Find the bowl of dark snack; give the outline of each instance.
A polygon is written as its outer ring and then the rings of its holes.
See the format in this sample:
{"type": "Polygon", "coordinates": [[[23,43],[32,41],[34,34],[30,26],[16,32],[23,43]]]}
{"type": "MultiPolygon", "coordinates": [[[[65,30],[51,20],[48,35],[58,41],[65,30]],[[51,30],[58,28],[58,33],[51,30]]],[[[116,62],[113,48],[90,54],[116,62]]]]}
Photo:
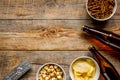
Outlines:
{"type": "Polygon", "coordinates": [[[87,0],[86,5],[86,9],[90,17],[95,20],[100,21],[105,21],[109,19],[115,14],[117,7],[117,1],[115,0],[87,0]]]}

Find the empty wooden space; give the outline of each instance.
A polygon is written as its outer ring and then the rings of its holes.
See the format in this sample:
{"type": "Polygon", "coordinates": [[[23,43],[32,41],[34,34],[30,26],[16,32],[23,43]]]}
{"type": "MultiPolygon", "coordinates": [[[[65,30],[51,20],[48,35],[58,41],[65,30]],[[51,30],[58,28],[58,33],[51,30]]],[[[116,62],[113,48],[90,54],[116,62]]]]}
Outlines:
{"type": "MultiPolygon", "coordinates": [[[[72,61],[73,60],[78,57],[84,55],[90,55],[90,51],[89,53],[88,48],[91,44],[92,45],[96,46],[99,51],[114,65],[116,69],[119,73],[120,75],[120,52],[116,52],[112,49],[109,47],[98,41],[93,37],[84,33],[81,29],[83,25],[87,25],[91,27],[94,27],[107,30],[113,32],[117,34],[120,34],[120,0],[117,0],[118,6],[117,10],[115,14],[110,20],[103,22],[97,22],[92,20],[88,15],[85,8],[86,2],[86,0],[0,0],[0,80],[15,67],[22,61],[27,60],[33,65],[31,70],[20,79],[21,80],[35,80],[36,74],[37,71],[39,67],[45,63],[50,62],[54,62],[59,64],[65,69],[67,76],[67,80],[71,80],[69,74],[69,66],[72,61]]],[[[100,80],[104,80],[101,75],[100,80]]]]}

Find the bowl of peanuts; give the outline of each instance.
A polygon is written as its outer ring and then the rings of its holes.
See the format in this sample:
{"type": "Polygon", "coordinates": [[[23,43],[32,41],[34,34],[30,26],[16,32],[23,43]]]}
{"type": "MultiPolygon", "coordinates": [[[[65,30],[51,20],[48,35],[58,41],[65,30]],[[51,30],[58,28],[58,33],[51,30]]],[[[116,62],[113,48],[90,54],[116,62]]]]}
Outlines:
{"type": "Polygon", "coordinates": [[[86,5],[86,9],[90,17],[95,20],[100,21],[105,21],[109,19],[115,14],[117,7],[117,1],[115,0],[87,0],[86,5]]]}
{"type": "Polygon", "coordinates": [[[66,80],[66,74],[63,68],[59,65],[55,63],[47,63],[45,64],[39,68],[37,73],[36,76],[36,80],[66,80]]]}

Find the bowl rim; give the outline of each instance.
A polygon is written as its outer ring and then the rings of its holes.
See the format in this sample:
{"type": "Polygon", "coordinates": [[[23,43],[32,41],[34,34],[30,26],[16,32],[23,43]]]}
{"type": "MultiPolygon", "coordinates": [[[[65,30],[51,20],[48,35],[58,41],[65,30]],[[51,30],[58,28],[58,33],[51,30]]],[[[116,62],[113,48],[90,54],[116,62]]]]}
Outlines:
{"type": "Polygon", "coordinates": [[[74,76],[72,72],[72,64],[76,61],[83,58],[88,58],[92,60],[95,64],[96,66],[96,70],[95,75],[93,79],[94,80],[98,80],[100,76],[100,68],[97,62],[96,61],[96,60],[89,56],[82,56],[78,57],[72,61],[71,65],[70,63],[69,74],[72,80],[74,80],[74,76]]]}
{"type": "Polygon", "coordinates": [[[50,62],[48,63],[46,63],[39,67],[39,69],[37,71],[36,76],[36,80],[38,80],[38,76],[41,69],[45,66],[50,64],[58,66],[63,72],[64,76],[63,74],[63,80],[66,80],[66,75],[65,71],[62,66],[56,63],[50,62]]]}
{"type": "Polygon", "coordinates": [[[113,0],[115,1],[115,5],[112,13],[109,17],[102,19],[98,19],[92,16],[90,13],[88,9],[88,5],[87,7],[88,3],[88,0],[86,0],[86,8],[87,12],[91,18],[95,19],[93,20],[101,21],[105,21],[111,18],[112,18],[112,17],[115,13],[117,9],[117,0],[113,0]]]}

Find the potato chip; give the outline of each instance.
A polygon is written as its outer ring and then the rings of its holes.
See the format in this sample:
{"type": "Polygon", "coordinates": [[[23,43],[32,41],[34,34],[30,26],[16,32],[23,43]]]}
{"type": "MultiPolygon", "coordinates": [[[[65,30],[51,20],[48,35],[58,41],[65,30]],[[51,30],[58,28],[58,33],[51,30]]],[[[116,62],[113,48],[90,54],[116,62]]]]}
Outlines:
{"type": "Polygon", "coordinates": [[[80,59],[73,63],[72,68],[74,75],[75,80],[92,80],[94,76],[96,69],[94,62],[91,60],[86,58],[84,59],[80,59]]]}

